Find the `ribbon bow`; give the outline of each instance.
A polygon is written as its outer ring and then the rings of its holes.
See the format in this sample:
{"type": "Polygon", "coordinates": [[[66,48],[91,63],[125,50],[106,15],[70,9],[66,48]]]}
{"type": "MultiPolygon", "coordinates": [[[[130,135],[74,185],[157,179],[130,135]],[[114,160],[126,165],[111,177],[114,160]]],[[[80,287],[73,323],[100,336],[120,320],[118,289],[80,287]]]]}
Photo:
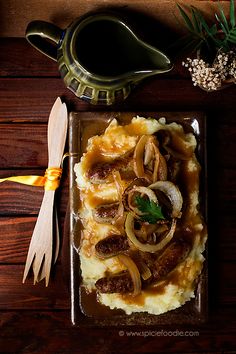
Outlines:
{"type": "Polygon", "coordinates": [[[59,186],[62,173],[62,168],[58,167],[50,167],[46,169],[45,174],[44,176],[37,176],[33,175],[25,176],[14,176],[0,179],[0,183],[4,182],[5,181],[10,181],[28,185],[33,186],[44,186],[45,191],[46,190],[56,190],[59,186]]]}

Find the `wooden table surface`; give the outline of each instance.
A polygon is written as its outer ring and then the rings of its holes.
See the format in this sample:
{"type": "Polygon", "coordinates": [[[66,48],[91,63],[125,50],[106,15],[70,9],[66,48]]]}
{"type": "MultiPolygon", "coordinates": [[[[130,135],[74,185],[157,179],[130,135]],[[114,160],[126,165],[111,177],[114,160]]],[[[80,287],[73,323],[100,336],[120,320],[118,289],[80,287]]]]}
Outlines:
{"type": "MultiPolygon", "coordinates": [[[[31,47],[24,38],[1,37],[0,45],[0,178],[15,175],[43,174],[47,165],[47,122],[50,109],[57,96],[61,96],[71,110],[84,111],[103,110],[160,111],[203,110],[207,116],[208,185],[209,273],[209,320],[200,326],[160,326],[145,334],[146,328],[140,328],[138,333],[131,336],[126,332],[120,333],[121,328],[91,329],[72,327],[70,319],[70,307],[69,280],[65,275],[65,258],[63,254],[64,246],[48,287],[41,283],[34,286],[31,278],[23,286],[22,279],[24,265],[30,240],[43,195],[43,189],[6,182],[0,185],[0,353],[184,353],[236,353],[236,347],[236,193],[236,87],[212,93],[207,93],[193,86],[188,76],[179,65],[170,73],[147,80],[136,89],[125,102],[111,108],[94,107],[80,100],[67,90],[58,74],[57,65],[31,47]],[[192,332],[183,336],[172,334],[176,330],[192,332]],[[163,331],[160,336],[156,331],[163,331]]],[[[60,215],[60,224],[62,232],[68,200],[68,170],[66,165],[57,198],[60,215]]]]}

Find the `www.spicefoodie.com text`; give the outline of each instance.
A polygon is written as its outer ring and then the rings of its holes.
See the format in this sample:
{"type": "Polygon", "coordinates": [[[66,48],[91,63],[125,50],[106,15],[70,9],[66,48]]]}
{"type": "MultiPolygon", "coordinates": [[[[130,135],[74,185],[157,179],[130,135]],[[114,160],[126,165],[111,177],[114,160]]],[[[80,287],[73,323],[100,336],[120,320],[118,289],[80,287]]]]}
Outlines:
{"type": "Polygon", "coordinates": [[[200,335],[199,331],[181,331],[177,329],[177,330],[172,331],[166,330],[162,330],[156,331],[152,330],[144,331],[126,331],[120,330],[118,333],[120,337],[126,337],[124,336],[131,337],[197,337],[200,335]]]}

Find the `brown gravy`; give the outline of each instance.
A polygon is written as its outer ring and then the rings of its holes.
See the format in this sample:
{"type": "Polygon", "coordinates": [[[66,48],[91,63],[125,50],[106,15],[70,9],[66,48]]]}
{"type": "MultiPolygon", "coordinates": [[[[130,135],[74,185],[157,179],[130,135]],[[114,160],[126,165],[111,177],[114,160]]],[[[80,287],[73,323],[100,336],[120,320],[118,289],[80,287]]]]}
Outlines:
{"type": "Polygon", "coordinates": [[[104,318],[117,315],[123,315],[124,311],[120,309],[116,309],[112,310],[108,307],[102,304],[97,301],[97,295],[96,291],[93,291],[89,293],[86,290],[84,286],[80,286],[80,306],[82,311],[86,316],[91,317],[104,318]]]}
{"type": "MultiPolygon", "coordinates": [[[[179,221],[178,225],[180,229],[178,232],[182,232],[183,237],[186,237],[192,244],[196,236],[196,232],[194,232],[191,226],[197,223],[202,223],[204,225],[200,212],[194,215],[189,211],[189,207],[190,201],[189,197],[190,193],[197,189],[199,191],[199,183],[200,165],[197,164],[198,167],[192,171],[189,171],[187,167],[187,160],[182,160],[181,163],[180,171],[177,183],[182,193],[185,203],[181,220],[179,221]]],[[[96,291],[88,294],[82,285],[80,288],[80,305],[84,314],[90,317],[107,317],[124,314],[124,310],[112,310],[108,307],[98,302],[96,291]]],[[[165,287],[169,284],[179,284],[183,275],[176,270],[174,270],[165,277],[165,279],[145,289],[145,293],[143,292],[135,297],[130,294],[122,294],[118,295],[129,304],[137,304],[142,306],[145,300],[145,296],[155,294],[163,294],[165,291],[165,287]]],[[[182,137],[180,133],[180,136],[176,136],[172,141],[172,147],[181,152],[183,151],[182,137]]],[[[95,196],[94,203],[99,203],[95,196]]],[[[187,154],[189,154],[188,150],[187,154]]]]}

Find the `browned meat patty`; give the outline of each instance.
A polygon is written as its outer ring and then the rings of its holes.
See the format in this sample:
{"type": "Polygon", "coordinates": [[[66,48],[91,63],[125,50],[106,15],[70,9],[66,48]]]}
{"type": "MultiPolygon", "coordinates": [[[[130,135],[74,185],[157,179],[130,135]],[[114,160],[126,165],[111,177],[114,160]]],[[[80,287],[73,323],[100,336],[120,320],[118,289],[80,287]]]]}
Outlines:
{"type": "Polygon", "coordinates": [[[128,240],[126,236],[118,235],[113,234],[115,235],[111,235],[100,241],[95,245],[96,254],[101,257],[110,257],[122,252],[126,251],[129,247],[129,245],[128,240]]]}
{"type": "Polygon", "coordinates": [[[96,222],[101,223],[111,223],[113,219],[117,216],[119,205],[119,203],[109,203],[111,204],[107,204],[96,207],[93,211],[93,217],[96,222]]]}
{"type": "Polygon", "coordinates": [[[171,243],[155,262],[151,265],[150,269],[152,273],[153,279],[153,280],[157,281],[164,277],[165,276],[171,271],[181,262],[186,258],[190,250],[190,247],[188,243],[184,241],[176,241],[172,243],[171,243]]]}
{"type": "Polygon", "coordinates": [[[106,181],[111,175],[113,170],[114,171],[118,171],[116,170],[123,171],[121,170],[127,171],[131,170],[130,165],[132,158],[131,156],[127,155],[126,156],[119,158],[116,159],[109,163],[110,162],[100,162],[95,164],[88,170],[87,175],[88,179],[93,183],[95,184],[106,183],[106,181]]]}
{"type": "MultiPolygon", "coordinates": [[[[169,245],[161,255],[157,259],[145,257],[145,261],[148,265],[152,273],[152,277],[145,283],[147,284],[155,283],[162,279],[169,273],[181,262],[186,258],[190,250],[190,247],[188,243],[182,240],[178,240],[180,241],[175,241],[169,245]]],[[[102,278],[98,280],[95,284],[99,292],[104,293],[122,293],[131,292],[133,288],[133,283],[128,271],[117,274],[113,274],[102,278]]]]}
{"type": "Polygon", "coordinates": [[[97,290],[102,293],[129,293],[133,291],[133,283],[130,276],[128,271],[125,271],[118,274],[113,275],[102,278],[97,281],[95,285],[96,285],[97,290]]]}

